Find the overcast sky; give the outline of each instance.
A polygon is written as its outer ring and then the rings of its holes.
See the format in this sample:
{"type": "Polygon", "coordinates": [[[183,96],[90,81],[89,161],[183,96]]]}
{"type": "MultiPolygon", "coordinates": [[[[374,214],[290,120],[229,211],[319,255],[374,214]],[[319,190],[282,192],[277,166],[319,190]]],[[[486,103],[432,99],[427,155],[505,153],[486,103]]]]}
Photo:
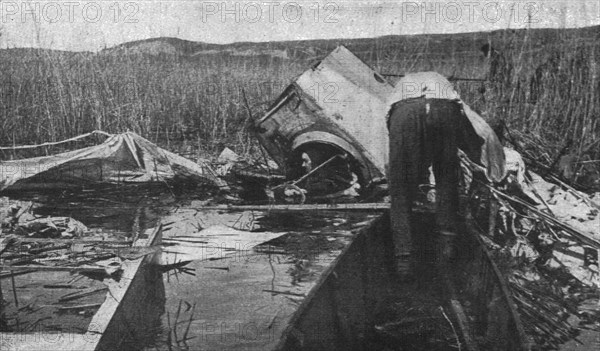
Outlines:
{"type": "Polygon", "coordinates": [[[385,35],[484,31],[504,28],[549,27],[558,28],[600,25],[600,0],[542,1],[497,0],[483,1],[395,1],[391,2],[335,0],[260,1],[140,0],[134,1],[102,0],[90,1],[62,0],[0,0],[0,47],[40,47],[67,50],[84,50],[95,51],[129,41],[164,36],[214,43],[229,43],[239,41],[263,41],[373,37],[385,35]]]}

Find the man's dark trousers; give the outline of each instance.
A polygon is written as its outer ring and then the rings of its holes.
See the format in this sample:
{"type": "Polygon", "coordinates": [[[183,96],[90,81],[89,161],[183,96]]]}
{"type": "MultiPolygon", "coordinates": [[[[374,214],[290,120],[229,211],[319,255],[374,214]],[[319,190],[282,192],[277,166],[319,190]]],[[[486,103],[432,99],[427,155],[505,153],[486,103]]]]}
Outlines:
{"type": "Polygon", "coordinates": [[[436,182],[436,220],[441,233],[452,235],[457,232],[458,216],[458,201],[459,161],[456,149],[466,142],[463,136],[465,127],[470,133],[474,131],[464,115],[460,101],[444,99],[428,99],[423,97],[399,101],[392,106],[389,116],[390,156],[389,175],[391,202],[391,220],[394,248],[396,259],[406,259],[413,254],[413,230],[410,223],[412,204],[415,199],[419,183],[431,164],[436,182]]]}

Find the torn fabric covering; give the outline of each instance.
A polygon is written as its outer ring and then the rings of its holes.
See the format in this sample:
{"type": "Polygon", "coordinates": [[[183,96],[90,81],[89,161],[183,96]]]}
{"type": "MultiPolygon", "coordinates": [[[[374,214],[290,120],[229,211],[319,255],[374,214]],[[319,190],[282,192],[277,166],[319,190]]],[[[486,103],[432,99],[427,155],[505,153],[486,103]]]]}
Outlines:
{"type": "Polygon", "coordinates": [[[474,111],[467,105],[463,103],[463,109],[467,118],[468,118],[476,132],[484,141],[481,147],[481,155],[479,160],[472,160],[478,162],[485,167],[488,179],[495,182],[500,182],[506,175],[506,170],[504,149],[497,136],[490,126],[485,121],[482,117],[474,111]]]}
{"type": "Polygon", "coordinates": [[[207,164],[197,164],[180,156],[163,149],[134,133],[129,132],[121,134],[113,135],[101,144],[81,149],[49,156],[7,161],[0,161],[0,190],[10,190],[70,187],[98,183],[132,183],[161,182],[174,179],[182,179],[206,183],[219,187],[226,187],[226,185],[207,164]]]}
{"type": "MultiPolygon", "coordinates": [[[[456,100],[460,100],[460,96],[453,87],[452,83],[443,76],[436,72],[418,72],[407,74],[396,83],[394,91],[390,95],[388,102],[390,106],[397,102],[402,100],[421,97],[456,100]]],[[[466,104],[462,102],[463,110],[467,118],[482,142],[480,150],[478,150],[476,159],[471,160],[483,166],[488,179],[495,182],[500,182],[506,175],[505,157],[503,147],[495,133],[482,117],[474,111],[466,104]]],[[[469,157],[474,158],[474,155],[469,154],[469,157]]],[[[470,150],[462,150],[467,152],[470,150]]]]}

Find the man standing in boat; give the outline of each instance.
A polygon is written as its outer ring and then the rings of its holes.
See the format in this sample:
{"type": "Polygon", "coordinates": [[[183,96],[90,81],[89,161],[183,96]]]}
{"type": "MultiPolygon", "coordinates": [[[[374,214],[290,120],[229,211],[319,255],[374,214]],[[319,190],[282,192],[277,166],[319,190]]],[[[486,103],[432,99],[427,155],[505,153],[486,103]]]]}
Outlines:
{"type": "Polygon", "coordinates": [[[439,233],[436,244],[437,260],[441,265],[451,261],[457,253],[456,240],[459,231],[458,222],[459,195],[458,190],[460,163],[458,155],[459,148],[474,162],[482,166],[489,181],[498,182],[505,176],[503,147],[491,128],[484,120],[461,101],[459,95],[447,79],[435,72],[421,72],[406,75],[397,83],[395,92],[390,100],[391,108],[388,114],[388,124],[390,140],[390,158],[388,179],[390,184],[391,206],[391,223],[394,248],[396,270],[400,278],[404,280],[411,279],[414,267],[413,232],[410,222],[412,207],[420,180],[431,165],[434,173],[436,186],[436,217],[439,233]]]}

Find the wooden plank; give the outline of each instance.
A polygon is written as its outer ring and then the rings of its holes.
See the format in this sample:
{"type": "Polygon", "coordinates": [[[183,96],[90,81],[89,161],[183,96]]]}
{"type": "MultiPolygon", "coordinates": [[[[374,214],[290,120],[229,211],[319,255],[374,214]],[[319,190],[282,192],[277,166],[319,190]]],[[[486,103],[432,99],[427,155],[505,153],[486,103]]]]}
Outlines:
{"type": "Polygon", "coordinates": [[[44,287],[42,288],[51,289],[84,289],[84,287],[72,285],[73,284],[46,284],[42,286],[44,287]]]}
{"type": "Polygon", "coordinates": [[[4,265],[0,265],[0,269],[6,271],[52,271],[61,272],[61,271],[74,272],[105,273],[105,267],[93,266],[53,266],[31,265],[22,265],[18,266],[4,265]]]}
{"type": "Polygon", "coordinates": [[[110,240],[96,240],[76,239],[54,238],[19,238],[18,240],[23,243],[62,243],[85,244],[108,244],[131,245],[134,241],[126,240],[117,241],[119,240],[112,241],[110,240]]]}
{"type": "Polygon", "coordinates": [[[58,307],[58,310],[62,311],[69,310],[79,309],[92,308],[99,307],[103,304],[101,303],[95,303],[93,304],[87,304],[72,306],[64,306],[58,307]]]}
{"type": "Polygon", "coordinates": [[[59,302],[65,302],[74,300],[88,296],[102,291],[108,290],[107,286],[103,286],[98,288],[87,289],[86,291],[80,292],[70,293],[63,296],[59,298],[59,302]]]}
{"type": "Polygon", "coordinates": [[[35,271],[33,270],[23,270],[25,271],[11,272],[4,272],[0,273],[0,280],[7,278],[13,277],[26,274],[33,272],[35,271]]]}
{"type": "Polygon", "coordinates": [[[267,174],[241,169],[235,169],[235,168],[231,170],[232,175],[242,178],[252,178],[259,179],[263,180],[267,182],[271,182],[275,180],[280,181],[285,181],[286,177],[282,175],[272,174],[267,174]]]}
{"type": "Polygon", "coordinates": [[[279,204],[257,205],[224,205],[201,207],[195,209],[208,210],[241,211],[249,211],[253,210],[262,211],[313,211],[380,211],[387,210],[391,207],[389,203],[343,203],[339,204],[279,204]]]}

